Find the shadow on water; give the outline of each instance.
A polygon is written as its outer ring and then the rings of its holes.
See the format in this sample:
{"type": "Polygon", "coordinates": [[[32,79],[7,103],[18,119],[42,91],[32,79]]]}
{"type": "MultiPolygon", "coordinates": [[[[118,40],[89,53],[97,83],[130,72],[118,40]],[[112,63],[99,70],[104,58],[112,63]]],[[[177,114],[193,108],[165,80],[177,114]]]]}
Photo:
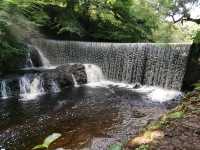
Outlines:
{"type": "Polygon", "coordinates": [[[45,137],[55,132],[61,133],[62,137],[49,148],[54,149],[59,147],[70,148],[74,149],[75,148],[87,147],[88,145],[94,137],[110,137],[121,140],[124,140],[135,134],[142,127],[151,120],[156,119],[165,112],[167,111],[168,104],[151,102],[140,93],[130,91],[126,89],[114,87],[106,88],[93,88],[85,86],[77,88],[70,88],[65,90],[60,93],[40,96],[33,100],[25,101],[21,101],[17,98],[13,98],[5,100],[0,100],[0,146],[9,150],[29,150],[34,146],[41,143],[45,137]]]}

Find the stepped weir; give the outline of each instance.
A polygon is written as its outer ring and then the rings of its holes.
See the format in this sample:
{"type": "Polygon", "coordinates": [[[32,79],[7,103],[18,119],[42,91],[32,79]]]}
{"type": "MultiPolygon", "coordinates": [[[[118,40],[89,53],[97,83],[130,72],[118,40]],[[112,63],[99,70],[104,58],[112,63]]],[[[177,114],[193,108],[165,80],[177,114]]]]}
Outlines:
{"type": "Polygon", "coordinates": [[[50,61],[52,65],[58,65],[66,63],[84,63],[96,64],[102,69],[103,73],[107,79],[115,81],[120,81],[128,83],[140,83],[144,85],[158,86],[171,89],[175,89],[180,90],[182,86],[182,83],[186,69],[187,62],[190,51],[191,44],[180,44],[150,43],[114,43],[92,42],[65,41],[60,41],[41,39],[33,39],[32,44],[37,46],[44,54],[50,61]]]}

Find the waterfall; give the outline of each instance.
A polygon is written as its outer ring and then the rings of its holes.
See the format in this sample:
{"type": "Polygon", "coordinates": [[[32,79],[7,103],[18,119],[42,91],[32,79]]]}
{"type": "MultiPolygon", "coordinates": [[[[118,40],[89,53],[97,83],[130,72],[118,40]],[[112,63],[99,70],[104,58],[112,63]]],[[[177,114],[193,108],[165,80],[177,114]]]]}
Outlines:
{"type": "MultiPolygon", "coordinates": [[[[103,73],[107,79],[115,81],[120,81],[128,83],[140,83],[144,85],[158,86],[171,89],[175,89],[180,90],[182,86],[182,83],[186,69],[186,66],[190,50],[191,44],[157,43],[114,43],[92,42],[63,41],[59,41],[42,39],[33,39],[32,41],[33,45],[37,45],[45,55],[49,59],[53,65],[57,65],[67,63],[73,63],[94,64],[98,65],[102,69],[103,73]]],[[[89,74],[89,80],[91,79],[89,74]]]]}
{"type": "Polygon", "coordinates": [[[23,100],[27,100],[36,98],[39,95],[44,93],[43,82],[39,76],[35,77],[32,81],[32,77],[31,79],[30,77],[25,75],[26,76],[24,76],[19,80],[20,90],[20,98],[21,96],[23,100]]]}
{"type": "MultiPolygon", "coordinates": [[[[35,51],[33,50],[37,51],[37,52],[39,56],[38,60],[39,59],[40,59],[43,67],[46,68],[51,68],[52,66],[49,61],[44,55],[40,49],[36,46],[31,45],[29,44],[28,46],[30,50],[31,51],[35,51]]],[[[31,62],[33,67],[32,59],[31,61],[30,52],[29,54],[28,52],[28,56],[29,60],[28,58],[29,64],[31,62]]]]}
{"type": "Polygon", "coordinates": [[[40,56],[43,66],[43,67],[47,67],[47,68],[51,66],[50,62],[49,61],[44,55],[39,48],[36,48],[36,49],[38,52],[40,56]]]}
{"type": "Polygon", "coordinates": [[[6,82],[6,81],[2,80],[4,81],[1,81],[1,89],[0,87],[1,93],[1,98],[4,99],[8,98],[7,91],[6,87],[7,89],[6,82]]]}
{"type": "Polygon", "coordinates": [[[58,85],[57,82],[52,80],[51,83],[51,92],[54,93],[59,93],[61,90],[58,85]]]}
{"type": "Polygon", "coordinates": [[[102,71],[101,68],[96,65],[90,64],[84,64],[86,73],[87,75],[87,79],[88,83],[97,82],[103,81],[104,80],[104,76],[102,71]]]}
{"type": "Polygon", "coordinates": [[[79,87],[79,86],[74,75],[72,73],[73,84],[74,82],[74,87],[79,87]]]}

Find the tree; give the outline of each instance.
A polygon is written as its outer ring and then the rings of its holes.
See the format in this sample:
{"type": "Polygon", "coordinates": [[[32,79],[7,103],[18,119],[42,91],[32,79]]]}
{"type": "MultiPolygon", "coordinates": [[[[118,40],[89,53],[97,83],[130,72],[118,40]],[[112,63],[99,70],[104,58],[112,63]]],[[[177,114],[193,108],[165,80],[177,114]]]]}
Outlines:
{"type": "Polygon", "coordinates": [[[194,22],[198,24],[200,24],[200,18],[192,18],[191,15],[191,10],[195,7],[199,8],[199,12],[200,10],[200,0],[158,0],[155,6],[156,6],[158,10],[165,14],[167,16],[171,17],[174,23],[186,21],[190,21],[194,22]]]}

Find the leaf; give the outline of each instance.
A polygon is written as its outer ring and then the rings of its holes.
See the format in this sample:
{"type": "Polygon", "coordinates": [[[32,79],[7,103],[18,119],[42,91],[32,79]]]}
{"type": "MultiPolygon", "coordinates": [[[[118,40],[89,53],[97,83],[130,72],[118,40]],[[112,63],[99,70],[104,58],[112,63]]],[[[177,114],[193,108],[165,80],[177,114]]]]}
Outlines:
{"type": "Polygon", "coordinates": [[[122,150],[122,145],[120,144],[113,144],[109,146],[108,150],[122,150]]]}
{"type": "Polygon", "coordinates": [[[38,145],[32,148],[33,150],[38,149],[47,149],[51,143],[52,143],[56,140],[61,137],[61,134],[59,133],[54,133],[45,138],[44,142],[42,143],[44,144],[38,145]]]}
{"type": "Polygon", "coordinates": [[[193,84],[196,90],[200,90],[200,83],[196,83],[194,84],[193,84]]]}
{"type": "Polygon", "coordinates": [[[38,145],[32,148],[32,150],[39,149],[47,149],[49,147],[47,147],[42,144],[43,145],[38,145]]]}
{"type": "Polygon", "coordinates": [[[46,138],[45,139],[43,143],[43,145],[47,146],[48,148],[49,146],[49,145],[62,136],[61,135],[60,133],[52,133],[54,134],[50,135],[46,138]]]}

